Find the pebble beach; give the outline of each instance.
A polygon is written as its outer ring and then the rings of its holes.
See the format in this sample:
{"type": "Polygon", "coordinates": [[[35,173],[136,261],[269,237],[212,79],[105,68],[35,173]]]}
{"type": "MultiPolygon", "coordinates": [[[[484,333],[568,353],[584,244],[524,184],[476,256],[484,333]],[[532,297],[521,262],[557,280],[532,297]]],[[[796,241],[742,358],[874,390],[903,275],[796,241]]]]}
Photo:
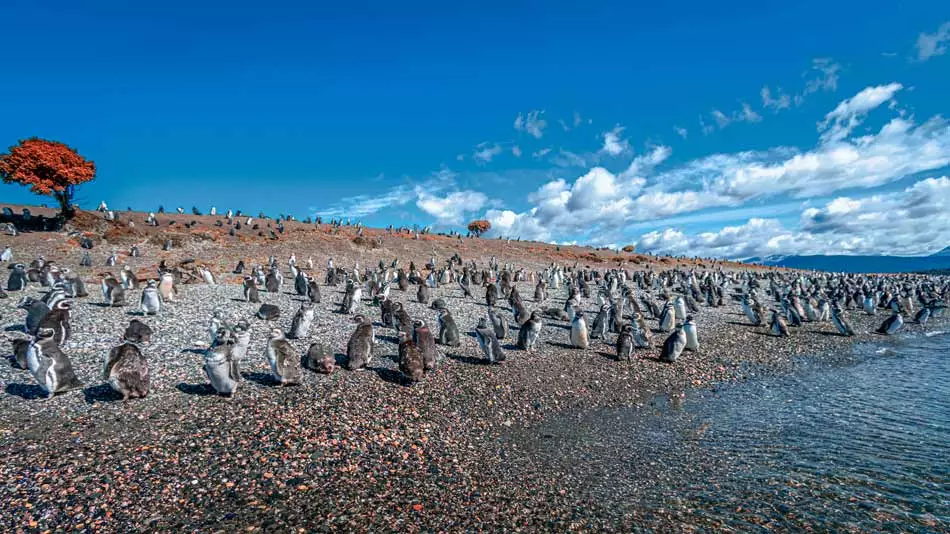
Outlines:
{"type": "MultiPolygon", "coordinates": [[[[749,373],[787,373],[797,357],[848,351],[853,344],[883,338],[873,333],[886,315],[848,314],[857,336],[841,337],[831,323],[807,323],[785,338],[770,336],[768,326],[751,327],[738,302],[726,297],[723,307],[702,307],[695,317],[702,347],[671,364],[658,361],[663,334],[654,334],[654,349],[637,349],[631,362],[616,361],[613,341],[593,340],[588,350],[569,346],[569,323],[545,318],[538,352],[530,354],[514,349],[514,335],[501,342],[509,357],[501,364],[487,365],[472,331],[487,309],[481,287],[468,299],[454,283],[433,290],[431,296],[443,298],[459,326],[462,342],[458,348],[440,346],[440,366],[415,385],[405,385],[395,360],[399,348],[394,330],[379,325],[379,309],[365,298],[356,309],[376,322],[375,356],[368,369],[322,375],[305,370],[301,385],[280,388],[273,382],[263,350],[271,328],[287,329],[302,300],[286,282],[279,293],[261,292],[261,301],[279,306],[281,317],[272,323],[253,317],[260,305],[244,302],[239,276],[230,273],[238,259],[262,265],[273,253],[283,267],[292,252],[300,265],[312,257],[322,294],[310,336],[290,343],[302,355],[313,341],[323,343],[341,358],[353,328],[349,315],[338,313],[344,286],[325,286],[321,277],[329,257],[340,267],[369,266],[395,258],[422,266],[431,255],[442,261],[455,253],[482,266],[491,258],[536,271],[554,262],[596,269],[661,270],[680,268],[743,270],[745,265],[662,258],[542,244],[430,236],[417,239],[376,229],[365,238],[380,237],[381,246],[366,246],[351,227],[337,231],[293,222],[276,240],[249,230],[233,237],[214,225],[214,217],[160,216],[162,228],[128,228],[87,213],[72,232],[37,232],[6,238],[22,262],[41,255],[82,274],[90,296],[77,300],[71,311],[72,337],[63,348],[86,388],[47,399],[27,371],[0,364],[0,529],[6,532],[79,531],[118,532],[168,530],[187,532],[287,531],[492,531],[677,529],[673,515],[641,514],[633,504],[628,510],[603,510],[596,500],[566,489],[559,476],[523,460],[512,470],[510,458],[521,455],[504,436],[573,410],[637,405],[660,393],[673,394],[746,379],[749,373]],[[156,317],[137,315],[138,290],[128,291],[126,307],[103,307],[97,277],[112,249],[143,278],[154,277],[158,262],[195,258],[217,274],[218,284],[184,284],[177,302],[167,304],[156,317]],[[252,342],[241,368],[245,380],[231,401],[215,396],[201,366],[209,342],[208,319],[219,308],[230,321],[249,320],[252,342]],[[147,398],[124,402],[102,379],[102,361],[134,317],[146,322],[155,333],[142,349],[149,363],[152,387],[147,398]],[[82,251],[75,245],[76,233],[96,237],[93,268],[75,268],[82,251]],[[167,220],[200,221],[188,231],[168,229],[167,220]],[[130,244],[140,245],[141,257],[124,256],[130,244]],[[173,251],[161,251],[167,238],[177,241],[173,251]]],[[[10,355],[10,340],[21,337],[24,313],[15,306],[22,296],[41,297],[45,292],[37,283],[0,301],[4,353],[10,355]]],[[[405,293],[394,288],[390,298],[403,303],[411,316],[435,328],[437,312],[416,301],[414,285],[405,293]]],[[[925,327],[907,323],[904,331],[920,333],[946,327],[946,319],[933,319],[925,327]]],[[[537,307],[562,307],[568,294],[562,287],[537,307]]],[[[534,283],[520,281],[516,286],[531,308],[534,283]]],[[[599,308],[590,297],[580,302],[590,322],[599,308]]]]}

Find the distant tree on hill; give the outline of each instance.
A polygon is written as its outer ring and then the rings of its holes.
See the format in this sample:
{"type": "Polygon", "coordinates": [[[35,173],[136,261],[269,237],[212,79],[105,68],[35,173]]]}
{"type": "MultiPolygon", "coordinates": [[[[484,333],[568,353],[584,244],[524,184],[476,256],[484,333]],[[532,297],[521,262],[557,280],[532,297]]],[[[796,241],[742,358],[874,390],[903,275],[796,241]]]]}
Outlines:
{"type": "Polygon", "coordinates": [[[16,183],[30,187],[32,192],[39,195],[52,196],[60,205],[62,216],[67,219],[71,218],[76,214],[72,204],[78,186],[95,179],[96,169],[94,162],[85,159],[74,149],[62,143],[33,137],[19,142],[16,146],[10,147],[8,152],[0,155],[0,175],[5,183],[16,183]]]}
{"type": "Polygon", "coordinates": [[[485,220],[474,220],[469,223],[467,227],[468,231],[477,237],[479,237],[491,229],[491,225],[489,221],[485,220]]]}

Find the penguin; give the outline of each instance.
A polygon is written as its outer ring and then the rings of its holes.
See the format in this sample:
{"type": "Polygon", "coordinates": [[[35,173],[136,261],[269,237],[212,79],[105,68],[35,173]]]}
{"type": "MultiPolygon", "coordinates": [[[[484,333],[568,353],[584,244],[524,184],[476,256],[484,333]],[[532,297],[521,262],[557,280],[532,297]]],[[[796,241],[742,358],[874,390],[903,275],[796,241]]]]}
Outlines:
{"type": "Polygon", "coordinates": [[[592,325],[591,333],[591,338],[600,338],[606,341],[610,325],[611,303],[605,302],[600,305],[600,310],[596,316],[592,325]]]}
{"type": "Polygon", "coordinates": [[[246,302],[255,303],[260,303],[260,299],[258,289],[256,284],[254,278],[250,276],[245,276],[243,283],[244,298],[246,302]]]}
{"type": "Polygon", "coordinates": [[[682,353],[687,343],[687,338],[683,326],[677,326],[672,334],[664,342],[660,357],[660,361],[670,363],[674,363],[682,353]]]}
{"type": "Polygon", "coordinates": [[[298,271],[295,277],[295,290],[298,296],[308,296],[308,288],[309,282],[306,275],[303,271],[298,271]]]}
{"type": "Polygon", "coordinates": [[[841,335],[848,337],[854,336],[856,334],[850,324],[843,315],[843,312],[836,306],[832,309],[831,316],[832,322],[841,335]]]}
{"type": "Polygon", "coordinates": [[[485,318],[480,318],[475,330],[479,344],[485,356],[489,363],[499,363],[505,360],[506,356],[500,344],[493,328],[489,326],[485,318]]]}
{"type": "Polygon", "coordinates": [[[27,311],[27,315],[25,319],[25,330],[28,334],[35,335],[45,317],[51,311],[45,302],[28,297],[24,297],[17,305],[17,308],[27,311]]]}
{"type": "Polygon", "coordinates": [[[137,245],[132,245],[130,248],[129,252],[129,256],[132,257],[139,257],[140,253],[139,249],[137,245]]]}
{"type": "Polygon", "coordinates": [[[122,400],[126,401],[131,398],[145,398],[149,391],[149,374],[148,363],[141,351],[135,344],[127,342],[112,349],[106,357],[103,368],[102,379],[107,381],[114,390],[122,396],[122,400]]]}
{"type": "Polygon", "coordinates": [[[496,304],[498,297],[498,290],[497,286],[493,283],[489,283],[486,287],[486,292],[485,297],[486,303],[489,308],[493,308],[496,304]]]}
{"type": "Polygon", "coordinates": [[[686,344],[684,348],[686,350],[695,351],[699,350],[698,334],[695,322],[692,316],[688,314],[682,327],[686,337],[686,344]]]}
{"type": "Polygon", "coordinates": [[[123,334],[123,339],[126,341],[139,344],[144,343],[149,343],[152,333],[152,329],[145,323],[137,319],[132,319],[123,334]]]}
{"type": "Polygon", "coordinates": [[[440,310],[446,308],[446,304],[443,298],[435,298],[430,305],[430,309],[435,310],[440,310]]]}
{"type": "Polygon", "coordinates": [[[24,265],[20,263],[11,265],[11,272],[8,278],[6,291],[22,291],[28,286],[28,279],[24,265]]]}
{"type": "Polygon", "coordinates": [[[161,300],[157,286],[154,280],[150,280],[146,282],[146,287],[143,289],[140,301],[140,310],[143,315],[154,315],[158,314],[161,308],[161,300]]]}
{"type": "Polygon", "coordinates": [[[670,301],[667,301],[659,317],[659,330],[662,332],[669,332],[676,326],[676,312],[674,307],[670,301]]]}
{"type": "Polygon", "coordinates": [[[232,272],[234,274],[240,275],[244,273],[245,268],[246,270],[245,264],[243,260],[239,260],[235,268],[232,272]]]}
{"type": "Polygon", "coordinates": [[[27,360],[28,351],[32,341],[31,339],[17,338],[11,340],[13,356],[11,363],[15,368],[27,370],[28,369],[27,360]]]}
{"type": "Polygon", "coordinates": [[[622,329],[616,341],[616,352],[618,361],[630,361],[632,358],[633,349],[635,344],[633,335],[634,327],[632,324],[626,324],[622,329]]]}
{"type": "Polygon", "coordinates": [[[582,311],[577,311],[571,324],[570,337],[571,345],[577,348],[586,349],[589,345],[589,339],[587,325],[582,311]]]}
{"type": "Polygon", "coordinates": [[[299,384],[301,379],[301,361],[294,348],[286,339],[282,330],[278,328],[272,330],[265,351],[265,356],[269,362],[274,379],[282,386],[299,384]]]}
{"type": "Polygon", "coordinates": [[[921,325],[925,325],[929,319],[932,313],[929,305],[925,305],[915,314],[914,319],[914,323],[921,325]]]}
{"type": "Polygon", "coordinates": [[[308,284],[308,292],[307,294],[310,300],[310,302],[315,304],[321,302],[321,295],[319,287],[315,279],[309,279],[308,284]]]}
{"type": "Polygon", "coordinates": [[[158,285],[159,294],[163,303],[172,302],[176,302],[177,292],[177,288],[174,279],[174,275],[170,272],[163,272],[160,277],[160,281],[158,285]]]}
{"type": "Polygon", "coordinates": [[[302,361],[304,367],[321,374],[332,374],[335,369],[335,358],[332,352],[328,350],[325,346],[320,343],[312,343],[302,361]]]}
{"type": "Polygon", "coordinates": [[[438,340],[440,344],[454,347],[458,347],[460,344],[459,330],[451,313],[448,309],[441,309],[438,316],[439,328],[439,333],[438,340]]]}
{"type": "Polygon", "coordinates": [[[488,308],[488,318],[495,333],[495,337],[500,341],[506,339],[509,334],[509,330],[508,323],[505,317],[496,314],[494,308],[488,308]]]}
{"type": "Polygon", "coordinates": [[[417,293],[417,301],[424,305],[428,305],[430,297],[429,287],[425,284],[420,284],[417,293]]]}
{"type": "Polygon", "coordinates": [[[341,305],[341,313],[350,314],[354,313],[362,295],[361,289],[352,279],[348,279],[346,283],[346,287],[341,305]]]}
{"type": "MultiPolygon", "coordinates": [[[[250,326],[245,319],[241,319],[232,329],[230,338],[232,343],[231,352],[231,357],[234,362],[238,363],[246,358],[247,353],[250,342],[250,326]]],[[[238,381],[242,379],[240,374],[238,374],[238,381]]]]}
{"type": "Polygon", "coordinates": [[[893,311],[891,317],[885,320],[876,331],[879,334],[888,335],[892,335],[898,332],[903,326],[904,322],[902,317],[898,311],[893,311]]]}
{"type": "Polygon", "coordinates": [[[311,326],[315,315],[313,304],[307,302],[303,302],[298,310],[292,320],[290,331],[288,333],[288,337],[292,339],[300,339],[309,336],[311,326]]]}
{"type": "MultiPolygon", "coordinates": [[[[637,348],[652,348],[652,340],[648,330],[636,321],[630,324],[633,328],[632,334],[634,343],[637,348]]],[[[639,322],[643,322],[642,315],[639,322]]]]}
{"type": "Polygon", "coordinates": [[[862,304],[864,310],[867,315],[875,315],[876,309],[874,299],[872,295],[866,295],[864,299],[862,304]]]}
{"type": "Polygon", "coordinates": [[[417,320],[413,322],[412,340],[422,352],[424,371],[429,372],[435,370],[438,358],[438,351],[434,337],[423,320],[417,320]]]}
{"type": "Polygon", "coordinates": [[[411,335],[412,333],[412,327],[413,321],[410,316],[405,310],[403,304],[399,302],[395,302],[393,305],[393,314],[394,328],[399,331],[403,331],[411,335]]]}
{"type": "Polygon", "coordinates": [[[80,298],[88,296],[88,293],[82,280],[77,274],[76,276],[67,277],[65,283],[66,288],[69,295],[74,298],[80,298]]]}
{"type": "Polygon", "coordinates": [[[517,347],[522,350],[525,350],[530,353],[534,351],[539,341],[542,325],[541,314],[537,311],[533,311],[526,322],[520,327],[517,347]]]}
{"type": "Polygon", "coordinates": [[[371,362],[373,356],[374,332],[372,323],[370,319],[362,315],[357,315],[353,317],[353,322],[358,325],[348,341],[346,359],[345,365],[348,370],[355,370],[363,368],[371,362]]]}
{"type": "Polygon", "coordinates": [[[118,259],[116,254],[115,252],[111,253],[107,259],[106,264],[106,265],[111,267],[116,265],[118,259]]]}
{"type": "Polygon", "coordinates": [[[39,329],[51,329],[54,331],[53,340],[61,347],[69,340],[71,333],[69,309],[70,311],[71,301],[60,300],[55,303],[50,311],[45,316],[39,325],[39,329]]]}
{"type": "Polygon", "coordinates": [[[264,320],[271,321],[278,319],[280,315],[280,310],[278,306],[270,304],[262,304],[258,311],[256,315],[260,319],[264,320]]]}
{"type": "Polygon", "coordinates": [[[424,372],[424,364],[422,350],[412,340],[406,332],[401,331],[398,335],[399,341],[398,355],[399,363],[399,370],[407,381],[411,383],[417,382],[423,378],[424,372]]]}
{"type": "Polygon", "coordinates": [[[83,253],[79,262],[79,267],[91,267],[93,263],[91,257],[90,253],[86,249],[83,253]]]}
{"type": "Polygon", "coordinates": [[[275,293],[279,291],[280,285],[280,280],[278,276],[278,271],[272,268],[266,277],[265,286],[266,291],[270,293],[275,293]]]}
{"type": "Polygon", "coordinates": [[[683,296],[677,296],[673,302],[675,310],[675,317],[682,318],[687,316],[686,306],[683,296]]]}
{"type": "Polygon", "coordinates": [[[198,266],[198,270],[204,282],[209,285],[213,286],[217,285],[216,279],[213,273],[208,269],[202,266],[198,266]]]}
{"type": "Polygon", "coordinates": [[[4,249],[0,255],[0,262],[10,262],[13,258],[13,254],[12,250],[10,246],[5,246],[4,249]]]}
{"type": "Polygon", "coordinates": [[[128,265],[125,265],[120,273],[120,276],[124,289],[133,289],[137,290],[139,287],[139,283],[138,279],[136,275],[128,265]]]}
{"type": "Polygon", "coordinates": [[[69,359],[52,338],[54,334],[53,329],[39,329],[27,352],[27,366],[31,374],[40,386],[47,394],[50,399],[57,393],[61,393],[83,388],[84,384],[76,377],[69,359]]]}
{"type": "Polygon", "coordinates": [[[215,343],[204,353],[204,369],[212,387],[218,394],[231,398],[237,390],[240,380],[240,375],[237,363],[232,357],[231,350],[233,345],[231,335],[227,328],[221,327],[217,333],[215,343]]]}
{"type": "Polygon", "coordinates": [[[785,320],[776,310],[772,310],[772,315],[770,323],[770,328],[773,334],[779,337],[788,337],[789,333],[788,326],[785,320]]]}

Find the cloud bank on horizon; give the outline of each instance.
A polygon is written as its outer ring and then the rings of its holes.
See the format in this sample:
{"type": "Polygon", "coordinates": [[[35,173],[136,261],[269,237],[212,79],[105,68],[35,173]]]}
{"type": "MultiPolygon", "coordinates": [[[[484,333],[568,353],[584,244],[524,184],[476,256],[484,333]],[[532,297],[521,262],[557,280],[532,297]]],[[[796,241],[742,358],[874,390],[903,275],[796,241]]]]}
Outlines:
{"type": "MultiPolygon", "coordinates": [[[[916,117],[908,104],[914,91],[897,80],[869,86],[843,99],[818,119],[811,146],[782,145],[763,149],[716,153],[674,162],[672,145],[650,142],[637,155],[621,123],[599,133],[600,149],[584,152],[549,145],[532,152],[533,157],[559,169],[581,170],[577,177],[547,179],[527,195],[524,209],[495,207],[511,201],[495,189],[459,189],[452,179],[459,174],[443,169],[440,180],[429,180],[400,196],[396,204],[412,202],[439,224],[459,225],[468,218],[483,217],[493,224],[489,235],[559,243],[619,247],[634,243],[639,251],[704,257],[745,258],[795,254],[924,254],[938,251],[950,243],[950,123],[942,116],[916,117]],[[677,224],[705,223],[710,229],[689,233],[677,224]],[[714,222],[741,217],[744,223],[716,226],[714,222]]],[[[803,104],[813,93],[837,91],[843,66],[829,58],[813,59],[800,89],[791,95],[780,87],[761,86],[759,110],[742,100],[733,111],[713,110],[700,116],[695,130],[706,136],[743,122],[755,124],[803,104]]],[[[920,33],[912,61],[923,62],[945,54],[950,38],[950,21],[931,33],[920,33]]],[[[513,129],[541,142],[548,124],[544,109],[517,113],[513,129]]],[[[505,142],[482,142],[474,148],[471,159],[482,166],[503,152],[505,142]]],[[[365,205],[383,205],[375,199],[348,199],[349,206],[324,213],[366,215],[365,205]]],[[[557,120],[565,132],[587,124],[576,111],[571,121],[557,120]]],[[[684,142],[689,138],[689,129],[678,124],[672,128],[684,142]]],[[[378,197],[391,202],[393,191],[378,197]]]]}

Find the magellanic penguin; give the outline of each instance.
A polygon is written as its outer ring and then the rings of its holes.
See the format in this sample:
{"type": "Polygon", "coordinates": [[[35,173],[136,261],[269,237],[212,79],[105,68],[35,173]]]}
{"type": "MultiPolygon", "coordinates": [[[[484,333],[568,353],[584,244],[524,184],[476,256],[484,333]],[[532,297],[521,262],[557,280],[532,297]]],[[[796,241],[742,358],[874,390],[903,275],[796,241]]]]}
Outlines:
{"type": "MultiPolygon", "coordinates": [[[[247,353],[250,342],[250,324],[242,318],[232,329],[230,338],[232,343],[231,352],[232,359],[236,362],[240,362],[246,358],[247,353]]],[[[237,379],[241,379],[240,374],[237,379]]]]}
{"type": "Polygon", "coordinates": [[[475,330],[478,341],[485,357],[490,363],[498,363],[505,360],[506,356],[500,344],[493,328],[489,326],[485,318],[480,318],[475,330]]]}
{"type": "Polygon", "coordinates": [[[363,368],[372,360],[373,354],[374,332],[372,322],[368,317],[361,315],[357,315],[353,317],[353,322],[358,325],[350,338],[347,347],[346,361],[345,365],[348,370],[355,370],[363,368]]]}
{"type": "Polygon", "coordinates": [[[293,318],[288,337],[292,339],[301,339],[309,336],[315,313],[313,304],[309,302],[303,302],[293,318]]]}
{"type": "Polygon", "coordinates": [[[671,363],[675,362],[683,352],[687,342],[687,338],[683,326],[677,326],[675,330],[664,342],[660,357],[660,361],[671,363]]]}
{"type": "Polygon", "coordinates": [[[398,332],[399,344],[399,368],[405,379],[411,383],[415,383],[422,379],[424,372],[424,365],[422,351],[412,340],[406,332],[402,331],[398,332]]]}
{"type": "Polygon", "coordinates": [[[438,351],[434,337],[424,321],[420,320],[415,320],[412,325],[413,329],[412,338],[415,343],[422,352],[425,373],[435,370],[438,359],[438,351]]]}
{"type": "Polygon", "coordinates": [[[631,324],[626,324],[622,329],[616,341],[616,347],[617,359],[620,361],[630,361],[632,358],[632,354],[635,342],[633,336],[634,326],[631,324]]]}
{"type": "Polygon", "coordinates": [[[11,271],[7,283],[7,291],[20,291],[25,289],[28,283],[28,279],[25,266],[19,262],[10,267],[11,271]]]}
{"type": "Polygon", "coordinates": [[[262,304],[257,313],[257,317],[263,320],[273,321],[279,318],[280,314],[280,310],[278,306],[272,304],[268,304],[264,303],[266,304],[262,304]]]}
{"type": "Polygon", "coordinates": [[[310,300],[310,302],[315,304],[321,302],[321,293],[316,279],[309,279],[308,284],[308,292],[307,294],[310,300]]]}
{"type": "Polygon", "coordinates": [[[159,293],[163,302],[175,302],[177,297],[177,288],[175,282],[174,275],[170,272],[161,273],[159,285],[158,286],[159,293]]]}
{"type": "Polygon", "coordinates": [[[454,347],[458,347],[460,344],[459,330],[451,313],[448,309],[440,309],[438,317],[439,327],[439,333],[438,340],[440,344],[454,347]]]}
{"type": "Polygon", "coordinates": [[[577,348],[586,349],[589,345],[588,331],[583,312],[579,311],[576,311],[571,325],[570,336],[571,345],[577,348]]]}
{"type": "Polygon", "coordinates": [[[238,366],[236,361],[232,359],[231,350],[233,346],[230,331],[223,327],[218,332],[215,342],[205,353],[204,370],[213,389],[219,394],[231,398],[236,391],[241,380],[238,366]]]}
{"type": "Polygon", "coordinates": [[[670,332],[676,325],[676,311],[671,301],[667,301],[659,317],[659,329],[663,332],[670,332]]]}
{"type": "Polygon", "coordinates": [[[39,326],[40,329],[49,328],[54,330],[53,340],[61,347],[68,341],[71,335],[70,314],[70,310],[71,302],[66,300],[59,300],[55,302],[51,311],[44,317],[39,326]]]}
{"type": "Polygon", "coordinates": [[[896,311],[893,311],[891,316],[883,322],[876,332],[880,334],[888,335],[892,335],[898,332],[903,326],[904,322],[900,313],[896,311]]]}
{"type": "Polygon", "coordinates": [[[539,311],[533,311],[525,323],[521,327],[518,338],[517,347],[530,353],[536,349],[540,338],[541,329],[543,324],[539,311]]]}
{"type": "Polygon", "coordinates": [[[122,396],[122,400],[126,401],[131,398],[145,398],[149,391],[149,373],[147,361],[141,351],[135,344],[127,342],[112,349],[106,357],[103,368],[103,380],[107,380],[114,390],[122,396]]]}
{"type": "Polygon", "coordinates": [[[429,287],[425,284],[419,284],[419,287],[417,291],[417,301],[424,305],[428,305],[430,297],[429,287]]]}
{"type": "Polygon", "coordinates": [[[120,272],[120,278],[124,289],[132,289],[137,290],[139,285],[139,281],[135,273],[129,265],[125,265],[120,272]]]}
{"type": "Polygon", "coordinates": [[[777,310],[772,310],[772,314],[770,324],[770,329],[775,336],[782,337],[789,337],[789,331],[788,326],[784,318],[777,310]]]}
{"type": "Polygon", "coordinates": [[[13,356],[11,363],[15,368],[22,369],[28,369],[27,358],[30,347],[32,343],[32,339],[26,338],[15,338],[11,340],[13,356]]]}
{"type": "Polygon", "coordinates": [[[53,339],[54,331],[50,329],[40,329],[30,346],[27,353],[27,367],[41,388],[52,398],[55,394],[80,389],[84,386],[75,375],[70,360],[53,339]]]}
{"type": "Polygon", "coordinates": [[[244,276],[243,287],[245,301],[252,303],[260,303],[259,292],[254,278],[250,276],[244,276]]]}
{"type": "Polygon", "coordinates": [[[43,320],[51,311],[47,304],[41,300],[38,300],[31,297],[24,297],[17,303],[17,309],[26,310],[27,314],[24,321],[25,329],[28,334],[35,335],[43,320]]]}
{"type": "Polygon", "coordinates": [[[841,335],[849,337],[856,335],[850,324],[844,316],[842,311],[836,306],[832,309],[831,316],[832,322],[841,335]]]}
{"type": "Polygon", "coordinates": [[[488,319],[495,333],[496,338],[500,341],[506,339],[509,334],[509,328],[506,318],[496,313],[494,309],[490,307],[488,310],[488,319]]]}
{"type": "Polygon", "coordinates": [[[143,315],[154,315],[160,312],[161,306],[161,300],[157,285],[154,280],[148,280],[145,287],[142,292],[140,303],[140,310],[143,315]]]}
{"type": "Polygon", "coordinates": [[[332,352],[320,343],[312,343],[303,359],[303,366],[306,368],[321,374],[330,374],[334,372],[335,368],[335,358],[332,352]]]}
{"type": "Polygon", "coordinates": [[[295,277],[294,284],[297,295],[302,296],[306,296],[308,293],[308,287],[309,281],[306,274],[302,271],[298,271],[295,277]]]}
{"type": "Polygon", "coordinates": [[[685,350],[695,351],[699,351],[699,345],[697,328],[693,318],[690,314],[686,319],[683,325],[683,329],[686,337],[686,341],[685,350]]]}
{"type": "Polygon", "coordinates": [[[282,330],[278,328],[272,330],[266,347],[265,354],[270,366],[274,378],[281,386],[299,384],[301,379],[300,359],[292,345],[287,341],[282,330]]]}

